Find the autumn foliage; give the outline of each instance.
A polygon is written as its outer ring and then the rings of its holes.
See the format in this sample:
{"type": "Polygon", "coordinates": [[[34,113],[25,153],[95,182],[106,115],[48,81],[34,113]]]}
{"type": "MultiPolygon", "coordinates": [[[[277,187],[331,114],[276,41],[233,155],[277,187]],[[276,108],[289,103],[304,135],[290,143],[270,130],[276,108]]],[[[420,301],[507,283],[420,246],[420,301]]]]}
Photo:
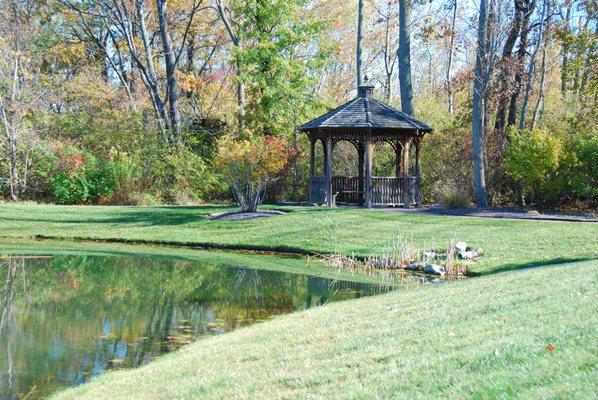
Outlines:
{"type": "Polygon", "coordinates": [[[242,211],[252,212],[256,210],[263,200],[267,185],[282,177],[288,169],[295,157],[296,153],[293,149],[289,147],[284,139],[270,136],[254,136],[250,135],[248,139],[237,139],[230,137],[226,137],[220,141],[215,164],[221,175],[229,186],[234,202],[238,204],[242,211]]]}

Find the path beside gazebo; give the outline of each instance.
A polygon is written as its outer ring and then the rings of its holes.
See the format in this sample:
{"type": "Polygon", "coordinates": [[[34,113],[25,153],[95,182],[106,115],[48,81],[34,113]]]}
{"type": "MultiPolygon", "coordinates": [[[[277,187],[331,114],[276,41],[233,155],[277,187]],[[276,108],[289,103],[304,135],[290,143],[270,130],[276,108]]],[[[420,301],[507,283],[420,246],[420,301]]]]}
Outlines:
{"type": "Polygon", "coordinates": [[[408,208],[379,208],[382,210],[393,212],[398,212],[414,214],[427,214],[466,217],[499,218],[510,219],[541,220],[583,222],[598,222],[598,218],[586,214],[582,215],[569,215],[545,213],[540,213],[534,210],[528,210],[520,208],[490,208],[480,209],[472,208],[448,209],[435,205],[431,206],[408,208]]]}

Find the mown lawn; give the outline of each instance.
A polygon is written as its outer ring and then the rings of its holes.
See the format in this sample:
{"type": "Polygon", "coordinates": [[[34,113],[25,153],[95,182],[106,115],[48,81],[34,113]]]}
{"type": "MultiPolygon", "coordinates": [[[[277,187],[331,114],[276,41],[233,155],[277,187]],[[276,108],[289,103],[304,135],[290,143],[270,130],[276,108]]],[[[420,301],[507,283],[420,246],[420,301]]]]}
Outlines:
{"type": "Polygon", "coordinates": [[[508,220],[440,216],[415,215],[377,210],[349,209],[331,209],[308,207],[284,207],[285,215],[269,218],[244,221],[211,221],[205,218],[207,214],[230,210],[230,208],[215,206],[181,207],[128,207],[64,206],[8,203],[0,205],[0,238],[33,238],[39,235],[54,238],[117,240],[127,242],[137,242],[209,246],[220,248],[234,248],[288,251],[300,253],[324,253],[339,252],[364,256],[373,253],[382,253],[397,234],[404,237],[421,249],[443,248],[450,239],[462,240],[485,250],[486,255],[473,269],[474,275],[544,265],[551,265],[598,258],[598,223],[508,220]]]}
{"type": "Polygon", "coordinates": [[[598,393],[598,317],[595,309],[598,265],[595,261],[582,262],[496,274],[431,287],[394,292],[384,295],[338,303],[278,318],[272,321],[197,342],[138,369],[107,373],[82,386],[56,394],[55,399],[137,399],[298,398],[364,399],[377,398],[416,399],[425,398],[466,399],[530,398],[591,399],[598,393]]]}

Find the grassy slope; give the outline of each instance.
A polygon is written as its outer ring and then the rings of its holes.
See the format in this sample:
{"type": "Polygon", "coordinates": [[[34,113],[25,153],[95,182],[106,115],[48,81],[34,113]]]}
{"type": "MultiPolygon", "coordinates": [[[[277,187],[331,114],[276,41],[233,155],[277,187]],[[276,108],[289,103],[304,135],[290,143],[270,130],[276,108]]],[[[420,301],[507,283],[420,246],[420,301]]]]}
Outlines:
{"type": "Polygon", "coordinates": [[[204,218],[205,214],[227,210],[222,207],[123,207],[65,206],[23,204],[1,204],[0,209],[0,237],[33,237],[40,235],[61,238],[110,239],[178,244],[196,244],[291,251],[328,253],[336,251],[361,255],[383,251],[392,237],[399,234],[411,239],[418,246],[425,249],[444,246],[450,239],[464,240],[485,250],[487,254],[475,267],[474,273],[487,273],[540,265],[549,265],[580,260],[598,258],[598,224],[569,222],[506,220],[417,215],[371,210],[300,208],[285,208],[291,212],[278,217],[245,221],[209,221],[204,218]]]}
{"type": "Polygon", "coordinates": [[[596,332],[598,320],[595,310],[598,263],[590,261],[506,273],[449,283],[445,285],[395,292],[380,296],[334,304],[283,317],[224,335],[200,341],[139,369],[108,373],[95,379],[91,383],[57,394],[56,399],[116,399],[293,398],[473,398],[595,398],[598,388],[598,336],[596,332]],[[551,353],[547,349],[548,342],[556,347],[551,353]]]}

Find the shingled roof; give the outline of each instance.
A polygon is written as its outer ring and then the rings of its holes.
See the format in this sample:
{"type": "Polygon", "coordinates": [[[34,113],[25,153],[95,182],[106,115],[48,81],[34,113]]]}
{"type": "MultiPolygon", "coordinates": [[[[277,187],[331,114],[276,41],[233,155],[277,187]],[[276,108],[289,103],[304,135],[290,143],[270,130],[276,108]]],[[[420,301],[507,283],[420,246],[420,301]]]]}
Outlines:
{"type": "Polygon", "coordinates": [[[432,132],[433,130],[430,126],[378,100],[371,98],[373,87],[365,85],[358,88],[358,97],[300,126],[300,131],[307,131],[320,128],[379,128],[403,130],[418,130],[421,132],[432,132]]]}

